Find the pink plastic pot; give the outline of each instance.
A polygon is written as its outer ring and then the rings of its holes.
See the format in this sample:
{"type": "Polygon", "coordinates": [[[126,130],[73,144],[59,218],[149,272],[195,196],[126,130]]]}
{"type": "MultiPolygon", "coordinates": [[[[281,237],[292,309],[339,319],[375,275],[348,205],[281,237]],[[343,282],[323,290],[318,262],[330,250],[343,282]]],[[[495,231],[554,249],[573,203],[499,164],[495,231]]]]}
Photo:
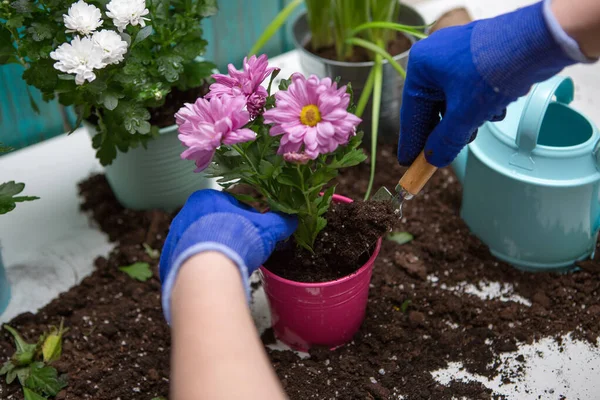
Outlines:
{"type": "MultiPolygon", "coordinates": [[[[381,238],[376,243],[374,252],[366,263],[354,273],[337,280],[319,283],[303,283],[284,279],[262,267],[260,269],[260,274],[270,307],[273,329],[277,338],[296,350],[307,351],[311,346],[318,345],[334,348],[349,342],[360,327],[365,315],[370,281],[375,260],[381,248],[381,238]]],[[[333,202],[350,203],[351,199],[334,194],[333,202]]]]}

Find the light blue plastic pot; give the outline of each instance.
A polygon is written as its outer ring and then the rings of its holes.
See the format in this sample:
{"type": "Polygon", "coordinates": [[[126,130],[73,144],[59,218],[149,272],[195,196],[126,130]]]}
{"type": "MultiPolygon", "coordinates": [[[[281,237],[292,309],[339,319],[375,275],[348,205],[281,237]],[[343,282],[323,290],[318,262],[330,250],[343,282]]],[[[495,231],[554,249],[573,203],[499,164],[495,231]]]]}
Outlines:
{"type": "Polygon", "coordinates": [[[1,248],[0,250],[0,316],[5,311],[10,301],[11,294],[9,281],[8,281],[6,273],[2,259],[1,248]]]}
{"type": "MultiPolygon", "coordinates": [[[[140,146],[125,153],[119,152],[113,163],[105,168],[106,177],[117,199],[124,207],[137,210],[156,209],[173,210],[183,205],[187,199],[194,191],[207,188],[217,188],[215,181],[207,178],[201,173],[194,173],[195,166],[193,162],[188,160],[181,160],[180,155],[184,149],[177,137],[177,125],[160,129],[160,135],[156,138],[148,141],[147,148],[140,146]]],[[[95,132],[94,127],[88,125],[91,132],[95,132]]]]}
{"type": "Polygon", "coordinates": [[[492,254],[518,268],[530,271],[563,271],[572,268],[574,262],[588,258],[594,253],[600,221],[600,181],[598,144],[600,135],[592,122],[569,106],[574,96],[574,85],[570,78],[555,77],[534,87],[529,95],[510,105],[505,120],[497,123],[488,123],[481,128],[476,140],[464,149],[453,165],[464,187],[461,215],[473,233],[488,245],[492,254]]]}

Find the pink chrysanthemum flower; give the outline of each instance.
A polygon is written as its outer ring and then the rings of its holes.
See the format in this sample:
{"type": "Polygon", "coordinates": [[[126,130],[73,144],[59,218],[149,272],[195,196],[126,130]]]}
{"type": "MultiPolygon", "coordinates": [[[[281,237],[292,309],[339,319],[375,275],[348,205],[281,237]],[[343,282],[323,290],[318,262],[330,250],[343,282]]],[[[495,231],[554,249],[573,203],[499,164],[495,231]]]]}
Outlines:
{"type": "Polygon", "coordinates": [[[271,136],[282,135],[278,154],[297,153],[303,152],[312,159],[316,159],[318,155],[332,152],[340,145],[347,144],[350,137],[354,135],[356,126],[360,123],[361,119],[347,111],[350,99],[345,86],[338,89],[336,83],[329,78],[320,79],[314,75],[307,79],[300,74],[293,74],[292,82],[286,91],[278,91],[275,95],[276,107],[268,110],[264,114],[264,123],[273,124],[270,130],[271,136]]]}
{"type": "Polygon", "coordinates": [[[261,86],[262,82],[272,73],[275,68],[269,68],[267,56],[264,54],[257,58],[254,54],[249,59],[244,57],[243,67],[243,71],[236,70],[232,63],[228,65],[229,75],[219,74],[214,74],[215,83],[211,84],[210,91],[205,98],[220,97],[224,95],[231,95],[236,96],[242,94],[246,96],[247,104],[247,108],[252,118],[256,117],[263,109],[268,94],[265,88],[261,86]]]}
{"type": "Polygon", "coordinates": [[[195,161],[197,168],[194,172],[199,172],[205,169],[210,163],[217,148],[222,144],[230,145],[254,140],[256,133],[247,128],[243,128],[249,121],[250,117],[248,111],[244,109],[246,101],[245,96],[225,96],[221,98],[215,98],[210,101],[200,97],[194,104],[186,103],[175,116],[179,129],[178,139],[188,148],[181,154],[181,158],[195,161]]]}

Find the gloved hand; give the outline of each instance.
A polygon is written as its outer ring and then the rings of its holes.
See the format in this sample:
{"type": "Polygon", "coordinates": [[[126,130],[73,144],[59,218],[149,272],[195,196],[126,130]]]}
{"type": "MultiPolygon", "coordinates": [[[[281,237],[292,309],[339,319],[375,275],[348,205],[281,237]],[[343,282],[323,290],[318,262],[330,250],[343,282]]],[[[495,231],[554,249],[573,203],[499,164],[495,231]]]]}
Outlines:
{"type": "Polygon", "coordinates": [[[286,239],[293,234],[297,226],[297,221],[295,217],[272,212],[262,213],[240,203],[231,195],[213,190],[200,190],[191,195],[182,209],[173,220],[161,254],[159,271],[162,284],[162,300],[164,316],[170,323],[170,303],[171,293],[179,270],[186,260],[196,254],[206,251],[217,251],[223,253],[239,267],[245,289],[249,291],[248,276],[267,260],[278,242],[286,239]]]}
{"type": "Polygon", "coordinates": [[[474,139],[478,128],[486,121],[504,119],[507,105],[528,92],[533,84],[546,80],[558,73],[565,67],[574,63],[590,61],[581,52],[575,41],[568,37],[557,22],[550,8],[550,1],[541,2],[495,18],[477,21],[464,26],[446,28],[434,33],[428,38],[418,42],[412,47],[409,58],[401,112],[401,129],[398,150],[398,160],[401,165],[409,166],[424,148],[427,161],[436,167],[443,167],[451,163],[465,145],[474,139]]]}

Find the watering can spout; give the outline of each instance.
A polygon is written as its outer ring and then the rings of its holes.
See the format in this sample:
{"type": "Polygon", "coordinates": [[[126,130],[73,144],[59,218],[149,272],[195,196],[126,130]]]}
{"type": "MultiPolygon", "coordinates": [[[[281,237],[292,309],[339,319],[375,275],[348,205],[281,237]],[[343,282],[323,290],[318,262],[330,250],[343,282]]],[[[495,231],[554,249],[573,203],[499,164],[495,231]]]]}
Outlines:
{"type": "Polygon", "coordinates": [[[461,184],[463,184],[466,171],[466,165],[468,153],[468,146],[465,146],[452,163],[452,167],[454,171],[457,178],[461,184]]]}

